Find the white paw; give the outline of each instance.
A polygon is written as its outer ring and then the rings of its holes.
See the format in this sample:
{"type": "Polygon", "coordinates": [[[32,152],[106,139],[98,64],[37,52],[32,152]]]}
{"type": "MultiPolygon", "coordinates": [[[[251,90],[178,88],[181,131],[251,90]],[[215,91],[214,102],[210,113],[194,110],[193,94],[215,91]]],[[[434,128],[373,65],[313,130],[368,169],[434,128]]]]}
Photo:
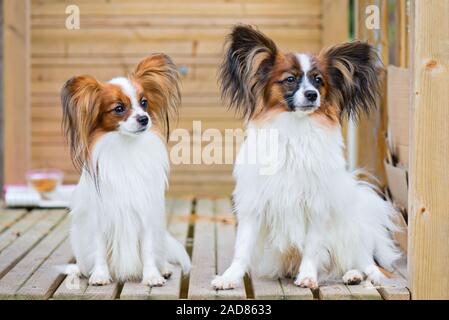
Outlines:
{"type": "Polygon", "coordinates": [[[296,285],[303,288],[307,288],[314,289],[318,288],[317,280],[316,277],[310,276],[298,276],[294,283],[296,285]]]}
{"type": "Polygon", "coordinates": [[[343,282],[348,285],[356,285],[360,284],[363,279],[363,276],[361,272],[357,270],[353,269],[346,272],[343,277],[343,282]]]}
{"type": "Polygon", "coordinates": [[[367,278],[372,284],[376,286],[380,286],[383,279],[384,281],[386,278],[384,275],[377,266],[373,265],[371,266],[370,266],[365,269],[365,273],[367,277],[367,278]]]}
{"type": "Polygon", "coordinates": [[[81,272],[78,266],[79,265],[74,264],[70,264],[63,267],[63,273],[69,276],[76,277],[81,277],[81,272]]]}
{"type": "Polygon", "coordinates": [[[94,270],[88,281],[90,285],[97,286],[107,285],[111,283],[112,281],[111,277],[109,273],[109,272],[102,270],[94,270]]]}
{"type": "Polygon", "coordinates": [[[212,287],[217,290],[227,290],[236,288],[239,283],[239,280],[232,279],[228,277],[222,276],[217,276],[211,283],[212,287]]]}
{"type": "Polygon", "coordinates": [[[163,276],[159,275],[150,275],[143,277],[142,284],[152,287],[159,287],[165,285],[166,281],[166,280],[163,276]]]}

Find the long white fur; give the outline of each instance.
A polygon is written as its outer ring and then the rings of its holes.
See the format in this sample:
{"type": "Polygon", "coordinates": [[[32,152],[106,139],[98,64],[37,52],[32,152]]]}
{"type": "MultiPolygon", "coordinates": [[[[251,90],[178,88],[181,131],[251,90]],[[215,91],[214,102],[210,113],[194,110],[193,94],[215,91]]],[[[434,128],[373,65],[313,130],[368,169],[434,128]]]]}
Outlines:
{"type": "MultiPolygon", "coordinates": [[[[148,130],[142,133],[131,134],[129,130],[135,125],[125,123],[120,125],[120,129],[103,135],[95,144],[92,154],[92,162],[97,171],[96,181],[88,171],[83,170],[79,183],[74,193],[71,208],[71,241],[76,261],[77,267],[66,267],[67,273],[80,273],[88,277],[91,284],[100,285],[109,283],[113,279],[123,281],[133,279],[140,279],[146,284],[151,286],[165,284],[163,275],[169,273],[166,262],[181,264],[184,274],[190,270],[190,260],[183,246],[170,235],[166,228],[165,203],[165,193],[169,163],[166,146],[158,135],[148,130]]],[[[135,116],[146,113],[133,104],[133,113],[126,122],[136,122],[135,116]]]]}
{"type": "Polygon", "coordinates": [[[295,285],[314,288],[319,282],[328,278],[342,277],[348,283],[359,279],[362,271],[372,283],[378,284],[383,276],[376,263],[389,270],[400,254],[392,238],[392,232],[398,229],[393,222],[394,210],[390,203],[381,199],[369,184],[358,181],[354,173],[347,170],[343,150],[344,146],[340,126],[328,127],[301,111],[282,113],[256,129],[256,125],[249,122],[247,137],[238,154],[234,171],[236,186],[233,194],[238,221],[238,229],[233,262],[223,275],[215,278],[211,285],[218,289],[230,289],[240,284],[245,273],[251,270],[262,276],[276,277],[289,275],[296,276],[295,285]],[[281,167],[273,175],[260,174],[266,162],[250,163],[243,158],[251,148],[260,143],[257,130],[277,130],[279,136],[277,149],[278,155],[273,161],[280,161],[281,165],[273,163],[270,167],[281,167]]]}

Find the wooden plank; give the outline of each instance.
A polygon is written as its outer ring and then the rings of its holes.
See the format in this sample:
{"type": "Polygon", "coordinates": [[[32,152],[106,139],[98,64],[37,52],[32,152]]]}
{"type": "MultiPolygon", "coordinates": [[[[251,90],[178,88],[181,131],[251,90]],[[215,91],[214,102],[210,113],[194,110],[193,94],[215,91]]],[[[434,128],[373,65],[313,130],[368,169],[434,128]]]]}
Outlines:
{"type": "MultiPolygon", "coordinates": [[[[173,236],[174,238],[185,246],[187,240],[189,225],[190,221],[189,221],[192,209],[192,199],[176,199],[173,203],[169,223],[169,231],[173,236]]],[[[182,272],[180,266],[172,266],[172,275],[164,287],[158,287],[152,288],[150,298],[160,300],[179,299],[181,290],[182,272]]]]}
{"type": "Polygon", "coordinates": [[[30,214],[26,214],[23,218],[6,230],[0,235],[0,252],[3,250],[16,240],[23,236],[30,228],[40,220],[44,219],[48,214],[48,212],[43,210],[37,210],[30,214]]]}
{"type": "Polygon", "coordinates": [[[27,211],[26,210],[18,209],[0,209],[0,234],[10,227],[19,220],[26,215],[27,211]]]}
{"type": "MultiPolygon", "coordinates": [[[[224,273],[227,268],[231,265],[233,257],[236,233],[235,221],[235,217],[232,213],[232,206],[230,198],[222,198],[215,201],[216,208],[215,212],[216,226],[216,255],[217,273],[220,275],[224,273]]],[[[245,287],[243,285],[232,290],[222,290],[217,292],[217,298],[222,299],[229,299],[240,300],[246,298],[245,287]]]]}
{"type": "Polygon", "coordinates": [[[251,281],[255,299],[260,300],[275,300],[284,299],[284,293],[279,279],[268,279],[255,276],[251,276],[251,281]]]}
{"type": "MultiPolygon", "coordinates": [[[[83,28],[113,28],[146,27],[210,27],[231,27],[236,24],[241,22],[243,18],[235,16],[221,17],[199,16],[186,16],[166,15],[162,16],[156,15],[116,16],[92,15],[83,17],[83,28]]],[[[322,22],[319,15],[307,14],[291,16],[292,15],[274,17],[266,16],[250,16],[245,19],[245,23],[262,27],[305,28],[320,27],[322,22]]],[[[40,29],[57,28],[65,24],[66,16],[63,15],[53,16],[32,15],[31,25],[33,29],[40,29]]]]}
{"type": "Polygon", "coordinates": [[[88,286],[88,280],[85,278],[81,278],[70,276],[72,277],[65,277],[64,281],[61,284],[56,291],[53,296],[54,299],[62,300],[71,299],[76,299],[78,300],[83,299],[84,294],[88,286]]]}
{"type": "Polygon", "coordinates": [[[382,298],[380,294],[372,284],[368,281],[364,281],[358,285],[347,285],[347,289],[348,289],[352,298],[352,299],[363,300],[381,300],[382,298]]]}
{"type": "Polygon", "coordinates": [[[69,225],[69,219],[66,218],[28,253],[25,257],[10,270],[0,281],[0,299],[9,299],[13,298],[15,294],[26,281],[51,254],[68,235],[69,225]]]}
{"type": "MultiPolygon", "coordinates": [[[[280,5],[277,3],[268,2],[256,3],[247,3],[199,2],[198,4],[181,2],[169,3],[140,2],[136,3],[117,3],[113,5],[108,4],[88,3],[82,5],[82,14],[87,16],[92,15],[111,15],[115,16],[140,15],[152,14],[155,15],[183,15],[228,16],[239,16],[243,17],[250,16],[282,16],[300,14],[320,14],[321,10],[321,5],[319,1],[311,0],[299,0],[295,2],[285,2],[280,5]]],[[[44,2],[33,3],[33,14],[38,15],[60,15],[64,13],[67,4],[55,3],[57,4],[48,4],[44,2]]]]}
{"type": "Polygon", "coordinates": [[[414,41],[413,46],[414,56],[412,60],[413,70],[413,77],[411,125],[412,135],[410,156],[409,221],[408,261],[409,265],[409,280],[412,299],[449,299],[449,256],[448,252],[449,226],[449,214],[448,205],[449,183],[447,176],[449,169],[449,129],[447,122],[449,115],[447,104],[449,97],[449,32],[449,21],[446,16],[449,11],[449,1],[443,0],[413,1],[414,25],[413,37],[414,41]]]}
{"type": "Polygon", "coordinates": [[[381,285],[377,287],[378,292],[379,292],[383,299],[388,300],[410,300],[410,292],[407,287],[407,281],[401,277],[396,275],[394,278],[388,279],[384,279],[381,281],[381,285]]]}
{"type": "Polygon", "coordinates": [[[312,290],[307,288],[301,288],[296,285],[293,283],[294,279],[288,279],[283,278],[281,281],[282,288],[284,295],[284,299],[289,300],[310,300],[314,299],[312,290]]]}
{"type": "Polygon", "coordinates": [[[9,45],[4,46],[3,66],[4,114],[3,122],[4,126],[4,169],[4,180],[5,184],[10,184],[25,183],[25,173],[29,169],[30,153],[30,129],[31,125],[30,110],[30,6],[30,0],[18,0],[16,1],[3,1],[3,19],[4,43],[9,45]]]}
{"type": "Polygon", "coordinates": [[[116,281],[112,283],[107,285],[101,286],[96,286],[88,285],[85,291],[81,297],[79,297],[80,299],[87,300],[108,300],[115,299],[119,290],[119,285],[116,281]]]}
{"type": "MultiPolygon", "coordinates": [[[[372,112],[369,117],[363,116],[357,121],[355,143],[355,164],[357,168],[361,167],[365,168],[375,175],[378,179],[381,185],[385,185],[385,172],[383,163],[386,152],[384,135],[387,129],[386,106],[382,99],[379,99],[377,110],[372,112]]],[[[389,13],[385,6],[387,0],[355,0],[355,13],[356,17],[355,26],[355,38],[359,40],[366,41],[379,50],[383,64],[388,66],[388,39],[385,38],[388,27],[385,23],[385,19],[389,13]],[[366,15],[365,10],[368,5],[375,5],[382,8],[380,11],[381,16],[380,19],[381,24],[379,29],[368,29],[366,26],[366,15]]]]}
{"type": "MultiPolygon", "coordinates": [[[[124,285],[120,295],[120,299],[125,300],[139,300],[156,299],[160,300],[171,299],[178,299],[179,297],[181,287],[182,273],[179,266],[173,266],[173,274],[164,286],[151,288],[140,283],[132,282],[126,282],[124,285]]],[[[190,199],[175,199],[173,200],[168,200],[169,226],[168,224],[169,231],[177,240],[184,244],[186,243],[190,215],[192,202],[190,199]]]]}
{"type": "Polygon", "coordinates": [[[321,0],[322,4],[322,26],[323,30],[322,35],[322,47],[326,47],[343,42],[348,41],[349,35],[349,25],[348,21],[349,9],[349,4],[348,0],[321,0]]]}
{"type": "Polygon", "coordinates": [[[319,292],[319,298],[322,300],[351,300],[351,293],[348,289],[344,284],[330,284],[326,285],[321,285],[318,290],[319,292]]]}
{"type": "Polygon", "coordinates": [[[33,274],[16,293],[16,299],[23,299],[31,300],[42,299],[49,299],[53,293],[65,278],[65,276],[59,273],[56,267],[73,262],[73,256],[71,248],[70,239],[66,238],[62,243],[50,256],[33,274]]]}
{"type": "MultiPolygon", "coordinates": [[[[35,225],[21,237],[14,242],[0,253],[0,279],[13,267],[42,239],[66,216],[66,210],[53,210],[45,219],[40,221],[35,225]]],[[[29,214],[33,214],[36,212],[34,211],[29,214]]]]}
{"type": "Polygon", "coordinates": [[[190,275],[188,299],[198,300],[213,299],[217,296],[217,292],[211,287],[210,283],[216,274],[215,247],[215,226],[213,221],[214,215],[214,204],[212,200],[204,198],[197,199],[194,218],[195,220],[195,227],[193,244],[192,263],[192,269],[190,275]]]}

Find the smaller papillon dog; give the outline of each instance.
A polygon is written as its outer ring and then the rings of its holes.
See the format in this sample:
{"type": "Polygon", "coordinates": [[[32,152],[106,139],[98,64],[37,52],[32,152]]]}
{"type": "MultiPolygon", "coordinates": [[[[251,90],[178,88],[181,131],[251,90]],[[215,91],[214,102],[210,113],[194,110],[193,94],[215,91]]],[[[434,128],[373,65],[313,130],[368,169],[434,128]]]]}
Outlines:
{"type": "Polygon", "coordinates": [[[153,54],[140,62],[135,70],[127,77],[117,77],[104,84],[89,75],[74,77],[65,83],[61,93],[63,113],[63,128],[68,139],[72,160],[82,173],[71,203],[71,242],[77,265],[67,265],[66,272],[88,276],[90,285],[105,285],[113,281],[140,280],[148,286],[162,286],[171,273],[168,262],[180,264],[184,273],[189,272],[190,260],[183,246],[172,237],[166,229],[165,198],[169,162],[164,135],[169,132],[169,116],[177,111],[180,101],[179,78],[177,70],[170,58],[163,54],[153,54]]]}
{"type": "Polygon", "coordinates": [[[211,282],[215,289],[230,289],[238,285],[246,272],[250,270],[263,276],[280,277],[295,277],[295,284],[301,287],[317,288],[319,281],[340,278],[347,284],[358,284],[366,277],[377,285],[384,276],[379,266],[389,269],[400,255],[391,233],[397,229],[393,221],[395,211],[391,204],[381,198],[370,184],[357,180],[356,173],[347,171],[340,121],[345,115],[354,116],[374,110],[379,94],[379,79],[382,65],[375,50],[367,43],[359,42],[345,43],[322,50],[318,55],[282,53],[271,39],[250,26],[236,26],[230,35],[220,74],[222,94],[229,106],[240,112],[247,122],[248,134],[239,151],[234,170],[236,186],[233,194],[238,221],[234,258],[230,268],[211,282]],[[278,156],[268,158],[278,162],[271,167],[278,169],[269,174],[261,174],[265,161],[248,163],[244,158],[255,145],[259,145],[263,129],[277,132],[277,147],[273,152],[278,156]]]}

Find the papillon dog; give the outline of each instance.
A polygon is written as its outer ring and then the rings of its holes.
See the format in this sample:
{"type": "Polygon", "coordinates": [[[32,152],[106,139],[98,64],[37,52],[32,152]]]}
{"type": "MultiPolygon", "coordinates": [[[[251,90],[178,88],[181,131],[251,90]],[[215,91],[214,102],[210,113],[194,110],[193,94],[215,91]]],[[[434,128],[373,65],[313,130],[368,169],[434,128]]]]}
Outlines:
{"type": "Polygon", "coordinates": [[[140,280],[147,286],[162,286],[171,273],[168,262],[180,264],[184,273],[189,272],[190,260],[183,246],[169,234],[166,227],[165,198],[169,162],[164,133],[169,131],[169,116],[176,111],[180,102],[179,77],[176,67],[168,56],[161,54],[153,54],[143,60],[128,77],[116,77],[105,84],[88,75],[73,77],[66,82],[61,93],[63,113],[63,128],[69,143],[72,160],[82,173],[71,203],[71,225],[70,236],[76,264],[67,266],[67,273],[74,273],[89,277],[90,285],[105,285],[113,281],[140,280]]]}
{"type": "Polygon", "coordinates": [[[252,27],[240,25],[235,27],[229,36],[224,60],[220,73],[222,96],[247,122],[247,136],[238,153],[234,170],[236,185],[233,196],[238,223],[234,257],[231,266],[211,282],[214,289],[231,289],[240,283],[246,272],[251,271],[263,276],[278,277],[295,277],[294,283],[301,287],[316,288],[321,281],[342,278],[345,284],[359,284],[365,277],[377,285],[384,276],[379,266],[389,269],[400,254],[391,233],[397,229],[394,223],[394,209],[390,203],[382,199],[370,184],[358,180],[355,172],[348,172],[343,151],[344,145],[341,130],[341,119],[347,115],[357,120],[357,115],[374,110],[379,95],[382,64],[376,52],[369,44],[357,41],[337,45],[323,50],[317,55],[294,53],[282,53],[271,39],[252,27]],[[242,158],[259,142],[258,131],[275,130],[278,135],[276,152],[279,156],[269,158],[279,162],[273,174],[261,174],[261,162],[249,163],[242,158]]]}

